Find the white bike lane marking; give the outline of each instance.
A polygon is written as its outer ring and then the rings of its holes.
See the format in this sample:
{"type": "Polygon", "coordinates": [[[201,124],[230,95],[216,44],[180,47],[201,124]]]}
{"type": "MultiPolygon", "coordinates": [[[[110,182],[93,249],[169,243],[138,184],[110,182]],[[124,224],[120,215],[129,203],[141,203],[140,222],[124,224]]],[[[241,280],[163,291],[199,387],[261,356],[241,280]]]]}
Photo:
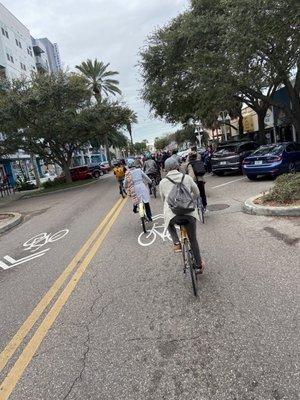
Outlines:
{"type": "Polygon", "coordinates": [[[0,268],[6,270],[29,261],[42,256],[46,254],[51,248],[49,247],[44,249],[40,251],[36,251],[42,247],[46,245],[50,244],[59,240],[66,236],[69,232],[68,228],[57,232],[53,234],[44,232],[37,235],[33,237],[26,241],[22,246],[26,248],[22,251],[29,251],[32,253],[25,257],[21,258],[17,260],[11,256],[7,255],[3,257],[6,262],[0,260],[0,268]]]}
{"type": "Polygon", "coordinates": [[[143,247],[147,247],[150,246],[156,241],[157,237],[161,238],[163,242],[170,241],[172,241],[171,237],[167,229],[164,225],[164,216],[163,214],[159,214],[152,217],[153,223],[153,225],[151,229],[145,233],[143,232],[139,235],[138,240],[138,244],[143,247]],[[159,221],[157,220],[163,220],[161,221],[157,222],[159,221]]]}
{"type": "Polygon", "coordinates": [[[247,178],[245,177],[237,179],[227,182],[226,182],[222,184],[212,187],[207,187],[210,189],[214,189],[228,185],[239,181],[244,180],[247,178]]]}

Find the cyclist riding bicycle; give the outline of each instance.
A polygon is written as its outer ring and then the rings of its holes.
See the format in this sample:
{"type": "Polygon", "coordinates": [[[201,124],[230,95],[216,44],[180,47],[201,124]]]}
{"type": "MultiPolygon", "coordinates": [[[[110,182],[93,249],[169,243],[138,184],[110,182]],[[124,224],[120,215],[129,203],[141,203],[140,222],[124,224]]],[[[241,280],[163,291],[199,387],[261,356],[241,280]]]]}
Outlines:
{"type": "Polygon", "coordinates": [[[171,157],[165,161],[165,170],[167,173],[166,177],[160,182],[160,191],[161,197],[164,203],[164,212],[165,226],[168,230],[171,236],[174,246],[174,252],[176,253],[181,252],[181,245],[175,225],[185,225],[195,260],[197,266],[196,273],[203,273],[204,267],[205,267],[204,263],[201,259],[200,251],[196,235],[196,221],[200,219],[197,210],[180,215],[174,213],[171,209],[168,202],[168,197],[174,186],[174,184],[182,182],[189,193],[195,197],[199,197],[199,191],[198,187],[192,178],[188,175],[184,174],[178,170],[178,162],[171,157]]]}
{"type": "Polygon", "coordinates": [[[205,189],[205,182],[203,178],[206,171],[205,172],[205,167],[203,161],[199,159],[197,159],[197,153],[193,152],[191,152],[188,157],[188,162],[186,166],[185,167],[185,173],[192,177],[192,178],[197,185],[199,190],[204,212],[206,211],[207,203],[207,201],[205,189]]]}
{"type": "Polygon", "coordinates": [[[113,167],[113,172],[119,184],[119,191],[121,195],[126,194],[126,192],[124,188],[124,178],[125,180],[126,167],[119,162],[118,161],[115,165],[114,169],[113,167]]]}
{"type": "Polygon", "coordinates": [[[149,189],[151,193],[152,181],[153,180],[154,181],[156,185],[157,185],[160,179],[160,173],[158,165],[151,155],[147,155],[146,158],[147,158],[143,166],[143,170],[147,176],[151,179],[151,183],[149,185],[149,189]]]}
{"type": "Polygon", "coordinates": [[[156,179],[158,174],[158,166],[156,162],[152,157],[151,155],[147,155],[146,158],[147,158],[143,166],[143,171],[146,172],[144,173],[150,177],[150,180],[152,177],[156,179]]]}
{"type": "Polygon", "coordinates": [[[128,169],[125,174],[124,186],[127,191],[128,195],[132,198],[133,204],[133,212],[137,214],[137,208],[139,203],[144,202],[146,214],[149,221],[152,221],[152,214],[150,206],[150,194],[148,188],[146,184],[151,183],[151,179],[138,167],[137,168],[133,159],[128,162],[128,169]]]}

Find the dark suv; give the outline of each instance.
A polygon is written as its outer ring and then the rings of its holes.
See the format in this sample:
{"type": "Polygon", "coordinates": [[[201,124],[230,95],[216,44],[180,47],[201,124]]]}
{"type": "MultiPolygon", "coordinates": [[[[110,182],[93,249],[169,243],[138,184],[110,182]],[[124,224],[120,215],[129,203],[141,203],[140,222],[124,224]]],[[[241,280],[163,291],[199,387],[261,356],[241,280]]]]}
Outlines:
{"type": "Polygon", "coordinates": [[[225,142],[220,144],[217,149],[214,153],[212,157],[212,170],[215,174],[220,176],[227,172],[242,172],[242,163],[245,157],[246,157],[260,146],[256,142],[250,141],[233,141],[231,142],[225,142]]]}

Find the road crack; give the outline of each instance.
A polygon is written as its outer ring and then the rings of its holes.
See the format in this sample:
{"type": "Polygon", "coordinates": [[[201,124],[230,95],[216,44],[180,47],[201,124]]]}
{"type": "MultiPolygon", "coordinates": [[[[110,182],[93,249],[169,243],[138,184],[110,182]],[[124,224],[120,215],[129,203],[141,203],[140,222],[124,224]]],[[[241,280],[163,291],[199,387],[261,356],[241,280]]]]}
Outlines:
{"type": "MultiPolygon", "coordinates": [[[[65,400],[70,396],[77,384],[83,382],[85,369],[86,369],[88,356],[91,348],[91,327],[95,322],[101,318],[105,311],[114,301],[110,301],[110,302],[103,306],[98,314],[94,315],[89,321],[89,322],[83,325],[86,330],[86,338],[83,344],[85,349],[82,356],[81,361],[82,364],[79,372],[71,384],[67,393],[62,399],[65,400]]],[[[94,309],[99,299],[103,296],[100,291],[97,285],[97,290],[99,295],[95,297],[90,307],[90,311],[93,316],[94,313],[94,309]]]]}

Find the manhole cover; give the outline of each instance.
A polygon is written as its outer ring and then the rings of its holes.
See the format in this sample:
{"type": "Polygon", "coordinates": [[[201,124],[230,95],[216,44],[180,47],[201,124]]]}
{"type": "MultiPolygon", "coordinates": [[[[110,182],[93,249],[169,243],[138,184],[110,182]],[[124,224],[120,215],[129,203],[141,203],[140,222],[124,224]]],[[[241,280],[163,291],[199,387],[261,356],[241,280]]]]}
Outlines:
{"type": "Polygon", "coordinates": [[[208,205],[207,207],[209,211],[218,211],[223,210],[230,207],[230,205],[226,204],[210,204],[212,205],[208,205]]]}

